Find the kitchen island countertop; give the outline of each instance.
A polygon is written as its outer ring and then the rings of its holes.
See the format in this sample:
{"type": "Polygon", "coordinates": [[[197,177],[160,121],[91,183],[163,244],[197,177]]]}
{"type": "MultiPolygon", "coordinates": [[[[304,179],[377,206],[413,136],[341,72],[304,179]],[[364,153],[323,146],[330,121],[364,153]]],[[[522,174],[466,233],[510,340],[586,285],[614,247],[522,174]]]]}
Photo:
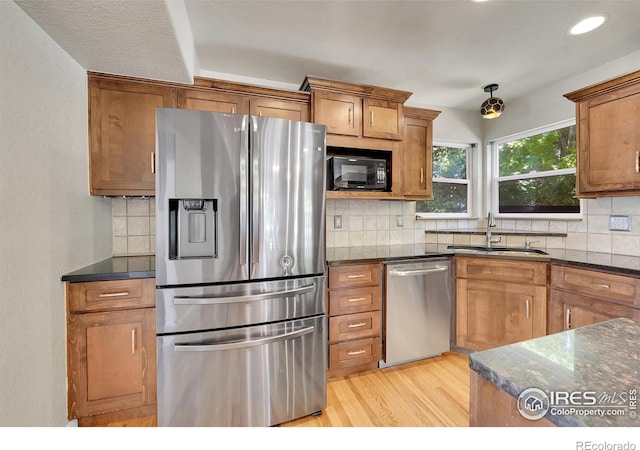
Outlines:
{"type": "Polygon", "coordinates": [[[469,367],[476,373],[513,397],[513,403],[527,389],[536,388],[550,396],[551,392],[574,393],[575,401],[567,406],[575,408],[558,408],[566,405],[563,401],[550,401],[545,418],[557,426],[622,427],[640,427],[636,397],[640,388],[640,324],[630,319],[620,318],[501,347],[472,353],[469,357],[469,367]],[[604,416],[598,415],[597,410],[605,410],[604,416]]]}

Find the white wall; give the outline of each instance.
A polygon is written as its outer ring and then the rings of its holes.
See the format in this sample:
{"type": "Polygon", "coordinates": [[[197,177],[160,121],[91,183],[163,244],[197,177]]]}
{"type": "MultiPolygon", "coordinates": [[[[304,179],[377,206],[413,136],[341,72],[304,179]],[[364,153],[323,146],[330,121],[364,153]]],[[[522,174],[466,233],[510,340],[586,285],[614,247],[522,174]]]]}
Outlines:
{"type": "Polygon", "coordinates": [[[64,284],[60,280],[62,274],[111,256],[111,201],[88,196],[87,73],[45,33],[14,2],[0,1],[0,153],[0,385],[0,426],[66,426],[66,352],[64,284]]]}

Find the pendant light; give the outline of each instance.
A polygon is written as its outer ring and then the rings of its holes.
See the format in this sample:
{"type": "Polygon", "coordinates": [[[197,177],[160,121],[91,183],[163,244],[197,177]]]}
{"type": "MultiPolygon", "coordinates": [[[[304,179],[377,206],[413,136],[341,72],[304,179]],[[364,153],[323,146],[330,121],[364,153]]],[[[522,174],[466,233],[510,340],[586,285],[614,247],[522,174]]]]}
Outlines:
{"type": "Polygon", "coordinates": [[[487,119],[491,119],[496,118],[500,116],[504,110],[505,106],[503,100],[497,97],[493,97],[492,93],[499,88],[498,84],[489,84],[483,88],[484,92],[490,92],[490,97],[483,102],[481,106],[481,113],[483,118],[487,119]]]}

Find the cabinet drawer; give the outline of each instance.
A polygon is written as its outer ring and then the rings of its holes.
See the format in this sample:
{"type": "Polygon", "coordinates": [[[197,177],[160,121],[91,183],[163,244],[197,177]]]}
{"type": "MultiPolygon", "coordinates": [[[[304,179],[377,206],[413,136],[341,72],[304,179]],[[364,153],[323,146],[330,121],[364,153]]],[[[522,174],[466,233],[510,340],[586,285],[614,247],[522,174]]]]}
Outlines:
{"type": "Polygon", "coordinates": [[[373,311],[358,314],[354,314],[332,317],[329,318],[329,341],[332,342],[380,335],[381,331],[381,311],[373,311]]]}
{"type": "Polygon", "coordinates": [[[381,357],[381,339],[378,337],[345,342],[343,343],[331,344],[329,349],[330,363],[330,369],[333,370],[349,367],[378,362],[381,357]]]}
{"type": "Polygon", "coordinates": [[[372,286],[372,287],[338,290],[329,291],[329,312],[330,316],[363,312],[368,311],[380,310],[382,301],[382,291],[380,286],[372,286]]]}
{"type": "Polygon", "coordinates": [[[376,285],[380,285],[382,269],[380,264],[362,264],[358,265],[352,265],[329,267],[329,288],[334,289],[351,288],[376,285]]]}
{"type": "Polygon", "coordinates": [[[614,300],[634,305],[640,305],[640,300],[639,296],[640,288],[640,280],[635,278],[595,271],[562,266],[552,265],[551,270],[551,287],[571,291],[585,295],[591,296],[605,300],[614,300]]]}
{"type": "Polygon", "coordinates": [[[67,283],[67,290],[69,312],[85,312],[115,309],[148,307],[155,306],[155,279],[146,279],[120,280],[77,283],[67,283]]]}
{"type": "Polygon", "coordinates": [[[462,278],[503,281],[514,283],[521,283],[541,285],[546,285],[548,264],[544,262],[540,262],[516,260],[504,260],[488,258],[458,257],[456,260],[457,278],[462,278]]]}

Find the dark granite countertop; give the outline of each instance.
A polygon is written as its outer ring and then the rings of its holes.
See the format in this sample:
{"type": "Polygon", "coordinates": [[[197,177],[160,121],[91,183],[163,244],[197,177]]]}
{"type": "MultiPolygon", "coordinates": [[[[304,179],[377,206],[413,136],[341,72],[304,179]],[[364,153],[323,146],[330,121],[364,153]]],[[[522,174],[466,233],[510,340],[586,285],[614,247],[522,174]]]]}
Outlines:
{"type": "Polygon", "coordinates": [[[447,244],[416,244],[414,245],[381,246],[344,247],[328,248],[326,252],[326,258],[329,265],[336,265],[361,262],[380,262],[404,259],[426,258],[444,256],[464,255],[469,256],[526,259],[532,259],[540,261],[548,261],[558,264],[564,263],[591,269],[610,271],[619,274],[640,277],[640,257],[633,256],[560,249],[546,249],[547,255],[541,255],[533,253],[527,256],[519,255],[507,255],[503,254],[497,255],[491,252],[481,252],[449,249],[447,244]]]}
{"type": "MultiPolygon", "coordinates": [[[[408,259],[427,258],[460,255],[487,257],[514,258],[519,259],[528,258],[562,264],[563,263],[632,276],[640,277],[640,258],[631,256],[570,250],[554,249],[547,249],[548,255],[541,255],[521,256],[496,255],[489,252],[471,252],[449,249],[447,245],[439,244],[410,244],[412,245],[346,247],[326,248],[326,260],[329,265],[393,261],[408,259]]],[[[62,276],[62,281],[74,282],[95,281],[135,278],[153,278],[155,274],[155,255],[147,256],[115,256],[66,274],[62,276]]]]}
{"type": "Polygon", "coordinates": [[[130,256],[112,257],[69,273],[62,276],[62,281],[71,282],[106,281],[111,280],[145,278],[155,278],[155,256],[150,256],[130,256]]]}
{"type": "Polygon", "coordinates": [[[551,393],[566,392],[573,393],[576,400],[583,399],[585,403],[595,403],[587,406],[574,406],[574,412],[564,408],[566,415],[558,412],[563,403],[551,401],[545,417],[557,426],[621,427],[640,426],[639,405],[633,403],[633,396],[637,396],[640,389],[640,323],[629,319],[620,318],[489,350],[471,353],[469,357],[470,368],[516,399],[527,389],[536,387],[552,399],[551,393]],[[620,415],[607,415],[614,410],[620,415]],[[604,411],[604,415],[598,415],[597,411],[604,411]]]}

